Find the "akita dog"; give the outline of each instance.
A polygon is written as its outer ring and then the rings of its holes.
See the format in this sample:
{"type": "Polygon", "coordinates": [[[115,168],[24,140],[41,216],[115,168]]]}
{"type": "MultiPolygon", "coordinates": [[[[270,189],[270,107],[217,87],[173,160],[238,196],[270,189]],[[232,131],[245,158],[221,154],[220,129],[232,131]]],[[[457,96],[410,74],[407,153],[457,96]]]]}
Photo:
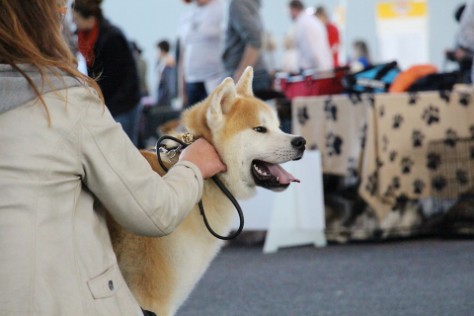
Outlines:
{"type": "MultiPolygon", "coordinates": [[[[244,199],[253,196],[257,185],[276,191],[284,190],[290,183],[298,181],[278,164],[301,158],[305,149],[305,138],[283,133],[279,128],[279,120],[275,111],[269,106],[253,96],[252,88],[253,70],[249,66],[237,84],[230,78],[224,80],[207,99],[187,110],[183,115],[183,122],[188,131],[197,137],[203,137],[214,145],[227,168],[227,172],[217,175],[237,199],[244,199]]],[[[141,306],[162,316],[173,315],[188,296],[212,260],[223,245],[223,241],[215,238],[207,231],[197,205],[171,235],[159,238],[141,237],[128,232],[113,221],[109,219],[109,227],[113,244],[118,258],[120,268],[128,285],[141,306]]],[[[229,234],[236,211],[230,201],[218,188],[213,181],[209,180],[204,183],[203,201],[207,217],[213,229],[223,236],[229,234]]],[[[158,165],[155,152],[141,152],[156,172],[163,174],[162,168],[158,165]]]]}

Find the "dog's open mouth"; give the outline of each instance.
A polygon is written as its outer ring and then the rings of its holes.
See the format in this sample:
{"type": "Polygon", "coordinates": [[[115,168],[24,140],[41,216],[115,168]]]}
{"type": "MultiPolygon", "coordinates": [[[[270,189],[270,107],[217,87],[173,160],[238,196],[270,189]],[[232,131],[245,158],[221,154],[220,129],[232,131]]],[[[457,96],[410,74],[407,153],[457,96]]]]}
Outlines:
{"type": "Polygon", "coordinates": [[[251,170],[256,185],[266,188],[271,189],[284,189],[289,186],[290,182],[300,182],[300,180],[296,178],[285,170],[278,164],[273,164],[258,160],[253,160],[251,170]]]}

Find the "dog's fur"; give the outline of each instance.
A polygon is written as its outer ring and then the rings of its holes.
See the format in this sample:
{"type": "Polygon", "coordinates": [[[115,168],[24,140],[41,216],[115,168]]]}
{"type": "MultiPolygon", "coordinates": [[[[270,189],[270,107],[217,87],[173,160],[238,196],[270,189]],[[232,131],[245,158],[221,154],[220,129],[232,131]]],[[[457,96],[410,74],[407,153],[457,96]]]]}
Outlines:
{"type": "MultiPolygon", "coordinates": [[[[258,160],[277,164],[301,158],[305,147],[297,149],[291,144],[295,136],[283,133],[279,128],[279,121],[275,112],[266,104],[253,96],[252,87],[253,71],[249,66],[236,86],[231,78],[225,79],[208,98],[185,112],[183,116],[184,125],[194,136],[203,137],[212,143],[227,167],[227,171],[218,176],[237,199],[249,198],[254,194],[256,183],[251,171],[253,161],[258,160]],[[261,126],[268,130],[263,133],[253,129],[261,126]]],[[[212,236],[205,227],[197,205],[173,233],[165,237],[153,238],[134,235],[126,231],[110,218],[108,222],[115,251],[118,257],[119,265],[128,285],[143,308],[154,311],[160,316],[173,315],[188,296],[216,254],[224,243],[212,236]]],[[[203,201],[210,224],[220,235],[227,235],[230,231],[232,222],[236,212],[233,206],[212,181],[205,181],[203,193],[203,201]]],[[[142,152],[155,171],[164,174],[156,161],[156,154],[149,152],[142,152]]],[[[286,186],[270,187],[275,191],[283,190],[286,186]]]]}

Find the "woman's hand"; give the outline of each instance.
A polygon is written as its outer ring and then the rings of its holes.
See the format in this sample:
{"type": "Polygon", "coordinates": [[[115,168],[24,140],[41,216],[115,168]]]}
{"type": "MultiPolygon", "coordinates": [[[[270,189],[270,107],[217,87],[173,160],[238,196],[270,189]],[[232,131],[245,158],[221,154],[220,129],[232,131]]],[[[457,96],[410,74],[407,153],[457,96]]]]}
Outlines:
{"type": "Polygon", "coordinates": [[[226,171],[226,166],[221,160],[218,154],[213,146],[209,142],[202,138],[200,138],[186,148],[181,154],[179,160],[182,161],[188,161],[196,165],[200,170],[204,179],[210,178],[211,177],[218,173],[226,171]]]}

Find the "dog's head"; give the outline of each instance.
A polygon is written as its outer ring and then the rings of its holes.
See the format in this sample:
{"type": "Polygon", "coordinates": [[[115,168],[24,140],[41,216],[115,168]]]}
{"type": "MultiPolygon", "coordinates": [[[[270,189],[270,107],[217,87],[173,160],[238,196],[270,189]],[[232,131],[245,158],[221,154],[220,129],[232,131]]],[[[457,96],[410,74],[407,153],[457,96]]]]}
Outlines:
{"type": "Polygon", "coordinates": [[[213,144],[227,167],[227,171],[220,176],[232,193],[238,198],[247,198],[254,194],[256,185],[276,191],[285,190],[291,182],[299,182],[294,177],[283,169],[279,164],[301,158],[305,149],[305,142],[304,138],[284,133],[279,128],[280,123],[276,113],[269,105],[254,97],[252,89],[253,72],[252,68],[248,67],[237,84],[230,78],[226,78],[205,100],[197,104],[185,112],[183,116],[184,124],[188,130],[196,136],[204,137],[213,144]]]}

